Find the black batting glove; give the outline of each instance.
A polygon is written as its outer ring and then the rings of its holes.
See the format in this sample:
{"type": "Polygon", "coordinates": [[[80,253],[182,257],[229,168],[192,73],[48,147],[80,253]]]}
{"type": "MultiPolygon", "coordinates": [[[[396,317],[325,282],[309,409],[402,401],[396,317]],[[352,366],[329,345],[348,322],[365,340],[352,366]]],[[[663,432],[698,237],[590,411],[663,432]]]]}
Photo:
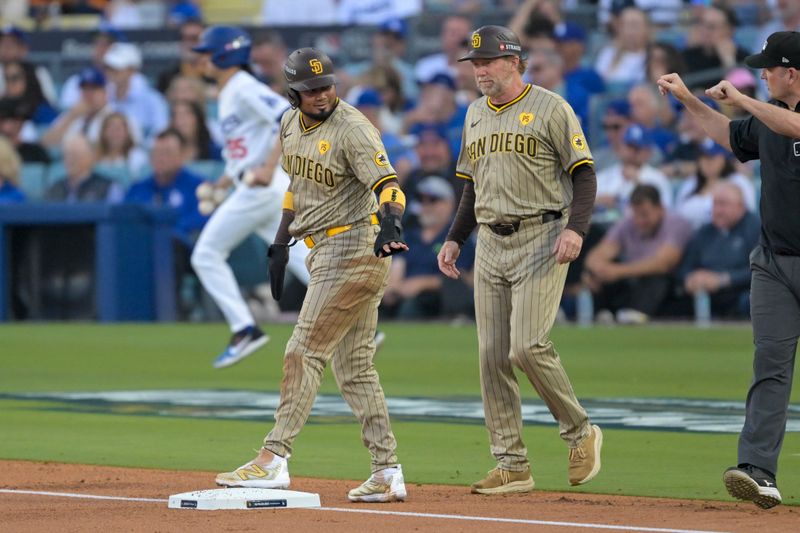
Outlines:
{"type": "Polygon", "coordinates": [[[381,219],[380,224],[380,230],[377,236],[374,247],[374,252],[377,257],[386,257],[405,251],[401,249],[394,249],[390,247],[390,251],[388,253],[384,250],[384,246],[393,242],[400,243],[405,245],[402,234],[403,229],[400,219],[397,215],[390,213],[385,213],[381,219]]]}

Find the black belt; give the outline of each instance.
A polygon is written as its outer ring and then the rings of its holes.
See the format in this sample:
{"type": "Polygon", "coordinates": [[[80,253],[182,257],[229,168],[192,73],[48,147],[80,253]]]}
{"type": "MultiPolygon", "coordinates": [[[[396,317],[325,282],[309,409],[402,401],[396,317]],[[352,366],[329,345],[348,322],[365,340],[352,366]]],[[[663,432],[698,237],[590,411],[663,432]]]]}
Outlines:
{"type": "MultiPolygon", "coordinates": [[[[488,228],[497,235],[506,236],[510,235],[518,231],[521,223],[521,221],[517,221],[512,223],[487,224],[488,228]]],[[[560,211],[548,211],[535,218],[540,218],[542,224],[548,223],[560,219],[564,214],[560,211]]]]}

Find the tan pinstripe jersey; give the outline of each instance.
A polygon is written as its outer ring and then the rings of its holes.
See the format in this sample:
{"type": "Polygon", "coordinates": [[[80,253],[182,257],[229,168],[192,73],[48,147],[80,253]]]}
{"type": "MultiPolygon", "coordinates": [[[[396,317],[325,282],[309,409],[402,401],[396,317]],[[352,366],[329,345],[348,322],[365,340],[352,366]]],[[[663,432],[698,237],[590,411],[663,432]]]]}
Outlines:
{"type": "Polygon", "coordinates": [[[301,112],[295,109],[286,112],[281,120],[282,166],[291,178],[295,216],[289,232],[297,239],[319,231],[368,219],[369,215],[376,212],[378,207],[373,190],[379,184],[396,175],[388,159],[378,131],[365,116],[352,106],[340,100],[334,112],[323,122],[307,128],[301,112]]]}
{"type": "Polygon", "coordinates": [[[489,98],[483,97],[471,103],[466,116],[457,168],[457,176],[474,181],[476,194],[475,213],[478,222],[491,224],[516,221],[549,210],[564,210],[572,200],[572,184],[570,172],[579,165],[592,162],[592,157],[579,122],[574,112],[567,102],[557,94],[529,84],[517,98],[499,107],[492,104],[489,98]]]}

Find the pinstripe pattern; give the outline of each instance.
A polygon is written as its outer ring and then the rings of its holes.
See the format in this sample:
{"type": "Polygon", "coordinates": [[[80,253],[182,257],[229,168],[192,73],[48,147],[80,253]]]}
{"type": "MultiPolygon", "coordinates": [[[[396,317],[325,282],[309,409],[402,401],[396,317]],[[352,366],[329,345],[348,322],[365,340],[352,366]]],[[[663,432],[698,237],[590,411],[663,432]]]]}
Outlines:
{"type": "Polygon", "coordinates": [[[480,98],[471,104],[466,116],[461,150],[457,165],[457,177],[474,180],[476,195],[475,211],[478,222],[491,224],[516,221],[547,210],[564,210],[572,200],[572,184],[569,170],[579,162],[591,163],[592,157],[584,138],[580,124],[570,106],[559,95],[538,87],[529,85],[520,99],[499,108],[491,104],[487,97],[480,98]]]}
{"type": "Polygon", "coordinates": [[[302,114],[297,109],[286,112],[281,120],[281,132],[283,155],[282,166],[292,179],[292,190],[294,195],[295,219],[290,228],[290,233],[298,239],[328,228],[340,226],[366,219],[377,211],[378,205],[371,188],[378,182],[388,176],[395,176],[395,172],[388,160],[378,131],[359,111],[345,102],[340,100],[333,114],[323,122],[309,128],[304,125],[302,114]]]}
{"type": "Polygon", "coordinates": [[[514,366],[523,371],[559,424],[561,437],[571,447],[575,447],[591,433],[586,413],[579,403],[549,336],[557,313],[568,266],[556,262],[552,250],[556,240],[567,224],[567,217],[543,224],[537,215],[550,210],[566,211],[572,199],[572,184],[569,170],[593,161],[578,121],[568,104],[560,96],[529,84],[519,98],[503,106],[494,106],[488,98],[477,99],[469,108],[462,137],[462,148],[457,167],[457,176],[474,181],[476,194],[475,212],[479,227],[475,267],[475,296],[482,394],[491,451],[503,470],[522,471],[528,467],[527,450],[523,442],[519,385],[514,373],[514,366]],[[519,232],[506,236],[496,235],[485,225],[521,221],[519,232]]]}
{"type": "Polygon", "coordinates": [[[280,402],[275,414],[275,425],[265,439],[264,448],[284,457],[291,453],[292,443],[307,420],[317,393],[323,371],[328,361],[332,359],[332,370],[343,396],[362,425],[362,438],[372,457],[373,472],[397,464],[395,439],[392,433],[383,391],[372,361],[375,349],[373,339],[377,322],[377,308],[387,281],[389,261],[373,256],[372,247],[378,231],[377,226],[363,226],[324,240],[312,249],[307,259],[311,280],[296,326],[286,348],[280,402]]]}
{"type": "Polygon", "coordinates": [[[275,425],[264,441],[264,448],[285,457],[291,454],[292,444],[307,420],[314,402],[326,364],[331,361],[333,373],[343,396],[362,426],[362,440],[370,452],[373,472],[397,465],[396,446],[383,391],[373,364],[378,308],[388,277],[389,259],[375,257],[372,249],[379,229],[367,222],[378,206],[373,190],[375,185],[394,175],[377,131],[361,113],[341,100],[334,113],[322,123],[307,128],[299,111],[287,112],[282,119],[283,167],[291,175],[295,215],[290,231],[296,239],[314,234],[315,243],[306,260],[310,276],[307,293],[295,328],[286,348],[280,402],[275,414],[275,425]],[[326,238],[325,229],[352,224],[352,229],[326,238]]]}

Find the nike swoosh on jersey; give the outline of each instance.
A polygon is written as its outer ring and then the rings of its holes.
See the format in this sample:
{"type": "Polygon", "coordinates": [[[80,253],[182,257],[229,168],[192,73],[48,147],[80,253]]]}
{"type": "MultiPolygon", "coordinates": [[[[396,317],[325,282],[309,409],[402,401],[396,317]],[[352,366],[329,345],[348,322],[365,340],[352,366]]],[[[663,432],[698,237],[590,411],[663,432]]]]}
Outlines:
{"type": "Polygon", "coordinates": [[[479,119],[475,121],[470,123],[470,126],[471,128],[476,126],[482,119],[479,119]]]}

